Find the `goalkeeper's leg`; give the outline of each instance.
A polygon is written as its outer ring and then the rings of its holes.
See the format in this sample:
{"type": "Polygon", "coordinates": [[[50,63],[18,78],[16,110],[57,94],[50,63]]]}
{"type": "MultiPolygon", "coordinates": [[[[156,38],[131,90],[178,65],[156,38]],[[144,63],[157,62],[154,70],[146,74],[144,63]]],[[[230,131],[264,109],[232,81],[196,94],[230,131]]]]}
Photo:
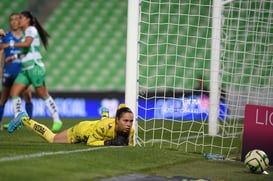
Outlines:
{"type": "Polygon", "coordinates": [[[27,127],[31,129],[37,134],[43,138],[50,143],[54,143],[53,142],[55,135],[49,128],[44,125],[37,122],[33,120],[28,117],[22,117],[22,121],[23,125],[25,125],[27,127]]]}

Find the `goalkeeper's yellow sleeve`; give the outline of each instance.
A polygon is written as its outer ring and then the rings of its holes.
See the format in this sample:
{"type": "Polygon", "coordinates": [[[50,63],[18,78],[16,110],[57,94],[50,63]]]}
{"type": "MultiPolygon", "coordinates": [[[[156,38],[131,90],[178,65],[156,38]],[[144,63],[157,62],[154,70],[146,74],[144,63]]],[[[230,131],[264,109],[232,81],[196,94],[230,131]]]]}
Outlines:
{"type": "MultiPolygon", "coordinates": [[[[100,146],[104,145],[104,142],[107,141],[114,139],[115,135],[115,119],[113,118],[108,118],[101,120],[96,123],[91,131],[91,132],[86,143],[87,145],[94,146],[100,146]]],[[[131,146],[135,145],[134,144],[134,138],[133,140],[134,134],[134,130],[132,127],[129,136],[129,141],[128,145],[131,146]]]]}
{"type": "Polygon", "coordinates": [[[90,134],[86,144],[92,146],[99,146],[104,145],[104,141],[112,140],[114,137],[115,133],[115,119],[111,118],[107,118],[97,122],[94,126],[90,134]]]}

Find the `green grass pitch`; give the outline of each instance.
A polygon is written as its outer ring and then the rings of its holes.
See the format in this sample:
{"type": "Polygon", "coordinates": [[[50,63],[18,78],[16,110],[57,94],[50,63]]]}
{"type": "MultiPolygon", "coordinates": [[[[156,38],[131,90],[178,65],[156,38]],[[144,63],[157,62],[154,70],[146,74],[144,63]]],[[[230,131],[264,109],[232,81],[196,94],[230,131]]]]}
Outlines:
{"type": "MultiPolygon", "coordinates": [[[[161,148],[151,145],[147,146],[125,147],[90,147],[83,144],[49,144],[30,130],[25,127],[11,134],[5,130],[0,132],[0,180],[4,181],[33,180],[64,180],[68,181],[83,180],[97,180],[130,174],[144,174],[162,176],[169,178],[176,176],[184,176],[198,178],[204,178],[212,180],[245,180],[252,181],[256,180],[267,181],[271,181],[273,177],[273,168],[271,165],[268,170],[269,175],[257,174],[253,174],[248,171],[242,162],[238,161],[213,161],[204,159],[202,154],[191,152],[187,153],[175,148],[161,148]]],[[[81,120],[70,119],[64,119],[64,130],[81,120]]],[[[51,120],[47,119],[37,119],[42,123],[51,126],[51,120]]],[[[6,119],[2,122],[6,123],[8,120],[6,119]]]]}

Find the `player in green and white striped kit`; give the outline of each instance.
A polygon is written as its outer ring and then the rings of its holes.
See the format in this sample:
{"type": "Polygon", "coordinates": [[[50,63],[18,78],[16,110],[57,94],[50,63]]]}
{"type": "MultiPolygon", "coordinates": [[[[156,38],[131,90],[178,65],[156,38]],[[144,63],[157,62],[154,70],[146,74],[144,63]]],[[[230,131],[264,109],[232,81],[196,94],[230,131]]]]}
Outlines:
{"type": "Polygon", "coordinates": [[[62,122],[61,121],[54,101],[48,93],[45,83],[45,73],[46,73],[44,65],[40,51],[40,37],[45,48],[47,48],[49,35],[43,28],[35,17],[28,11],[24,11],[20,13],[19,25],[24,32],[24,39],[20,42],[16,43],[2,44],[1,46],[2,48],[11,47],[16,47],[22,50],[20,55],[15,55],[14,59],[20,56],[21,60],[22,69],[21,71],[15,80],[11,90],[10,94],[12,98],[12,104],[15,115],[15,117],[22,111],[22,107],[20,95],[31,83],[34,88],[36,92],[41,99],[43,99],[53,118],[53,122],[52,131],[56,132],[60,130],[62,126],[62,122]]]}

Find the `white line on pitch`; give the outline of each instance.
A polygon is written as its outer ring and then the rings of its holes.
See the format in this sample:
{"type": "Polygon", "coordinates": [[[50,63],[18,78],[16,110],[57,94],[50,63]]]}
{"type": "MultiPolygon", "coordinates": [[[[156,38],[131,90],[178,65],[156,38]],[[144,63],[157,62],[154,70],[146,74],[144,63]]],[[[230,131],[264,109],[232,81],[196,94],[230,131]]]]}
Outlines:
{"type": "Polygon", "coordinates": [[[84,149],[72,150],[68,151],[64,151],[48,152],[43,152],[31,154],[25,155],[21,155],[10,157],[6,157],[0,158],[0,162],[6,162],[25,159],[31,158],[44,157],[44,156],[57,155],[68,154],[82,152],[86,152],[96,150],[108,148],[118,148],[116,147],[89,147],[91,148],[84,149]]]}

